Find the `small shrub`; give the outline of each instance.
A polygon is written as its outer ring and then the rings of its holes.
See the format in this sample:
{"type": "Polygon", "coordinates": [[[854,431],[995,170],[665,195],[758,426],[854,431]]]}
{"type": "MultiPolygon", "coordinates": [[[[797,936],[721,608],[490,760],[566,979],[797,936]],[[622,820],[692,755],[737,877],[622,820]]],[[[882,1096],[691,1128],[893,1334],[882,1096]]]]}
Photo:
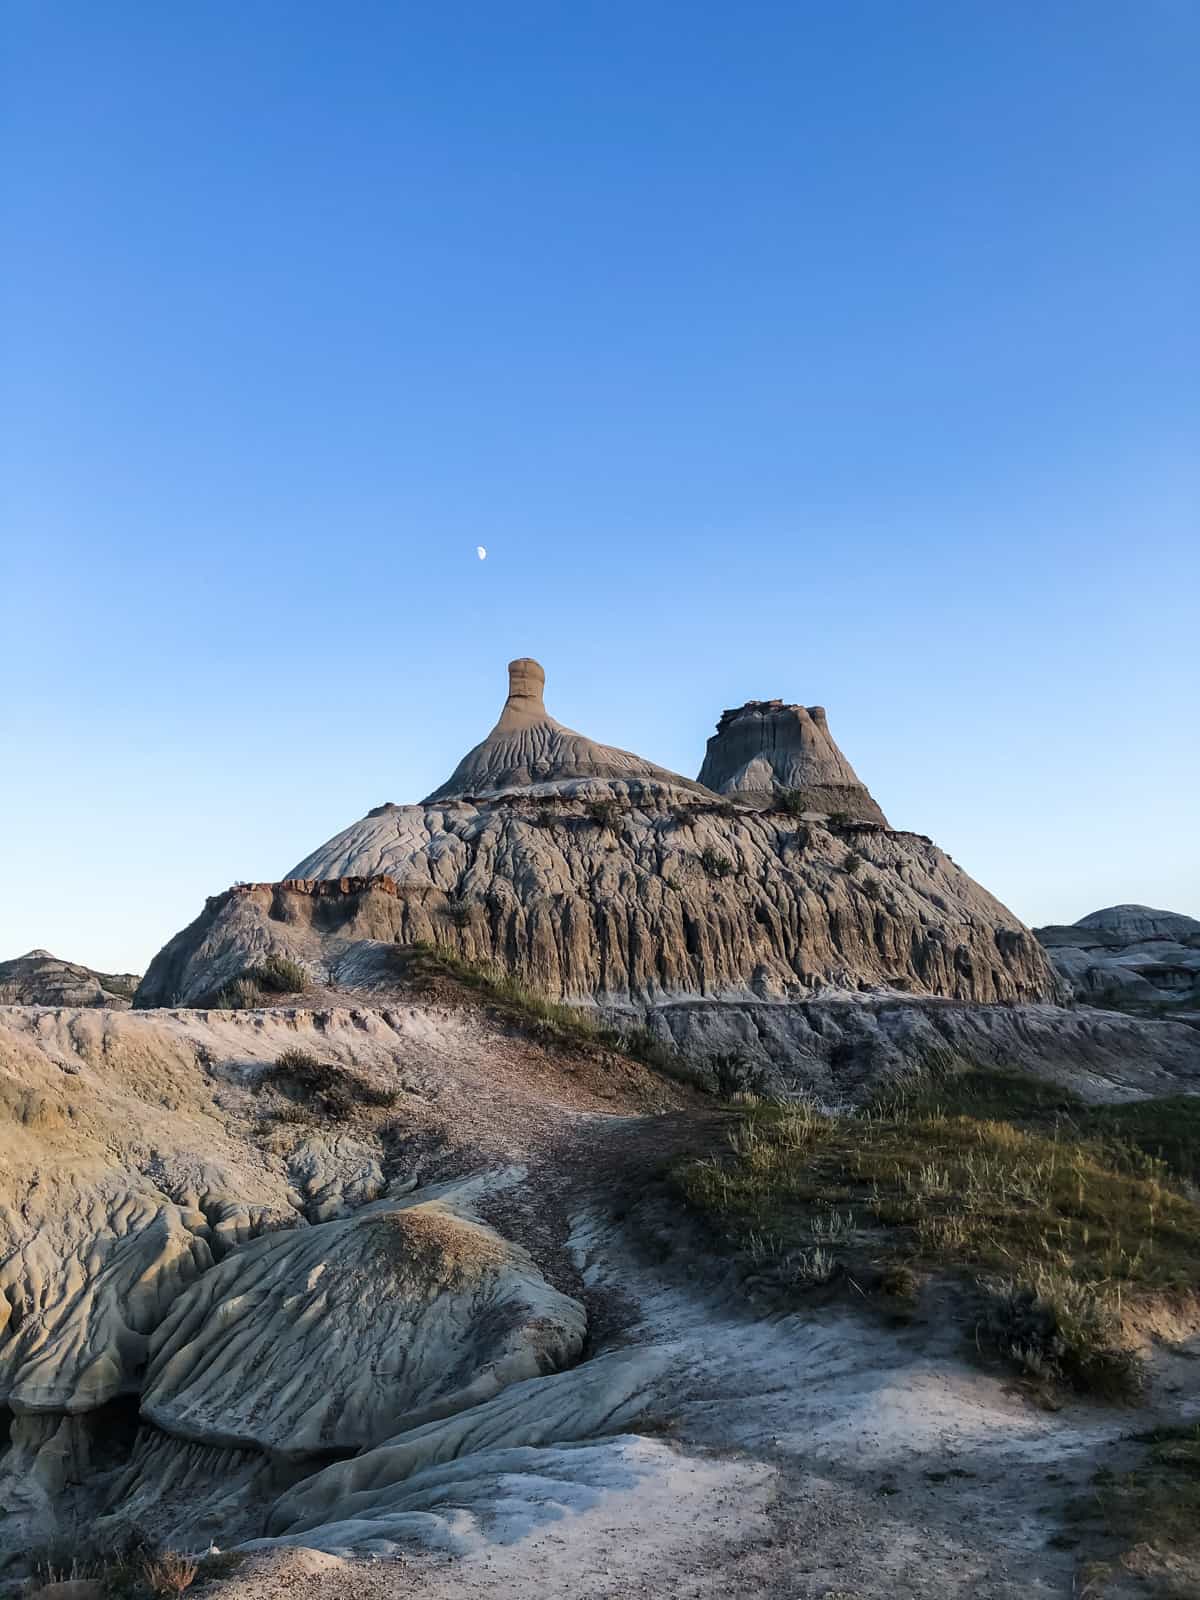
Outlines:
{"type": "Polygon", "coordinates": [[[555,828],[560,819],[551,811],[547,809],[540,809],[533,820],[535,826],[541,829],[555,828]]]}
{"type": "Polygon", "coordinates": [[[848,813],[841,811],[834,811],[827,816],[826,821],[827,828],[831,831],[838,831],[847,827],[852,820],[848,813]]]}
{"type": "Polygon", "coordinates": [[[469,926],[472,919],[471,907],[468,903],[459,901],[448,904],[445,909],[445,914],[454,925],[461,929],[469,926]]]}
{"type": "Polygon", "coordinates": [[[77,1581],[96,1583],[108,1600],[168,1600],[189,1590],[201,1569],[201,1562],[175,1551],[158,1549],[135,1532],[123,1541],[106,1544],[88,1535],[61,1538],[53,1544],[30,1552],[31,1593],[49,1584],[77,1581]]]}
{"type": "Polygon", "coordinates": [[[855,852],[852,851],[847,854],[842,864],[842,869],[848,874],[852,875],[858,872],[863,865],[863,858],[855,852]]]}
{"type": "Polygon", "coordinates": [[[985,1305],[976,1330],[1032,1378],[1065,1383],[1080,1391],[1113,1400],[1136,1400],[1142,1389],[1143,1370],[1136,1356],[1118,1344],[1119,1330],[1111,1305],[1089,1285],[1083,1285],[1053,1267],[1038,1266],[1025,1282],[1008,1279],[986,1279],[981,1282],[985,1305]]]}
{"type": "Polygon", "coordinates": [[[813,808],[809,806],[802,793],[796,789],[785,792],[778,797],[777,808],[789,815],[797,816],[813,808]]]}
{"type": "Polygon", "coordinates": [[[723,878],[729,876],[734,870],[732,862],[729,857],[716,851],[711,846],[704,850],[700,858],[701,864],[708,875],[714,878],[723,878]]]}
{"type": "Polygon", "coordinates": [[[166,1597],[180,1595],[189,1588],[195,1580],[199,1569],[198,1561],[174,1551],[164,1551],[154,1556],[143,1558],[141,1575],[147,1589],[156,1597],[166,1597]]]}
{"type": "Polygon", "coordinates": [[[345,1120],[357,1106],[391,1106],[397,1097],[394,1091],[376,1089],[302,1049],[295,1048],[284,1051],[260,1076],[255,1086],[256,1093],[265,1085],[275,1086],[288,1098],[318,1110],[333,1120],[345,1120]]]}
{"type": "Polygon", "coordinates": [[[242,977],[250,980],[265,992],[285,994],[304,992],[308,985],[308,976],[304,968],[288,957],[278,954],[271,954],[264,961],[246,970],[242,977]]]}
{"type": "Polygon", "coordinates": [[[872,901],[879,901],[881,894],[881,889],[878,879],[866,875],[860,880],[859,890],[862,895],[872,901]]]}
{"type": "Polygon", "coordinates": [[[715,1056],[711,1064],[717,1092],[722,1098],[730,1099],[738,1095],[759,1096],[763,1091],[765,1074],[763,1068],[754,1064],[738,1053],[728,1053],[715,1056]]]}
{"type": "Polygon", "coordinates": [[[812,830],[809,826],[803,825],[795,830],[793,841],[797,850],[804,851],[811,847],[813,840],[812,830]]]}
{"type": "Polygon", "coordinates": [[[266,997],[256,983],[250,977],[242,976],[223,986],[213,998],[211,1004],[214,1009],[230,1010],[259,1008],[263,1005],[266,997]]]}

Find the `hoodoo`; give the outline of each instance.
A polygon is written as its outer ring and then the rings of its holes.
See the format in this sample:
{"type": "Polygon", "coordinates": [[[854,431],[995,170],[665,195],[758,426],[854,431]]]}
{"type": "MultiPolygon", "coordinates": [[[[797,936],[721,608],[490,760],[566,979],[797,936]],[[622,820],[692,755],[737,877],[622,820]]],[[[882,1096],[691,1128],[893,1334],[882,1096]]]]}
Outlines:
{"type": "Polygon", "coordinates": [[[751,702],[724,712],[708,745],[699,780],[704,786],[748,804],[767,806],[783,795],[793,796],[804,810],[887,826],[887,819],[830,735],[823,706],[788,705],[778,699],[751,702]]]}
{"type": "Polygon", "coordinates": [[[667,1000],[800,1001],[825,992],[876,990],[989,1002],[1049,999],[1058,987],[1045,955],[1026,928],[923,836],[892,831],[814,711],[761,702],[724,716],[703,772],[728,798],[623,750],[601,745],[557,723],[544,709],[542,667],[524,657],[509,665],[509,695],[495,728],[422,804],[378,806],[303,859],[279,883],[242,885],[209,901],[202,915],[157,956],[137,993],[138,1006],[204,1004],[275,955],[343,987],[386,987],[391,947],[430,943],[450,947],[470,962],[499,965],[551,997],[641,1007],[667,1000]],[[816,816],[809,820],[770,799],[785,790],[816,816]]]}
{"type": "Polygon", "coordinates": [[[429,795],[424,804],[470,795],[492,794],[508,789],[567,779],[644,779],[692,788],[689,781],[627,751],[602,745],[558,723],[546,711],[543,698],[545,671],[533,658],[519,658],[509,663],[509,693],[499,719],[489,735],[463,758],[447,781],[429,795]]]}

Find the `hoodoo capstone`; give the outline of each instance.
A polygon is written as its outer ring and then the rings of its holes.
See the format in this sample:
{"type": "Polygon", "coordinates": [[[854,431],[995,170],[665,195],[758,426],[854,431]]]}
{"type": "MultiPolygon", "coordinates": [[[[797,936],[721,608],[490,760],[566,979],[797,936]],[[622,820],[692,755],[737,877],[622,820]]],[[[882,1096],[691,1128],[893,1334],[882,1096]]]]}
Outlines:
{"type": "Polygon", "coordinates": [[[509,662],[509,693],[497,723],[488,736],[462,759],[448,780],[428,796],[424,804],[465,796],[477,796],[540,783],[574,779],[643,779],[691,788],[689,781],[625,750],[599,744],[559,723],[546,712],[543,697],[546,672],[537,661],[526,657],[509,662]]]}
{"type": "Polygon", "coordinates": [[[886,818],[829,733],[824,707],[792,705],[776,700],[750,702],[724,712],[708,744],[699,780],[704,786],[748,804],[768,806],[786,794],[805,810],[888,826],[886,818]]]}

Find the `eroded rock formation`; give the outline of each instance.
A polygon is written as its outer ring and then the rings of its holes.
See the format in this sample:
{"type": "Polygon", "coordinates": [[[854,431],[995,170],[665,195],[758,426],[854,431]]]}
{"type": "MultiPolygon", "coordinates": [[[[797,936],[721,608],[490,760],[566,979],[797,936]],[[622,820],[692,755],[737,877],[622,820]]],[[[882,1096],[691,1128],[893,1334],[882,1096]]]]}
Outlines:
{"type": "Polygon", "coordinates": [[[751,702],[723,713],[715,733],[709,740],[698,781],[711,789],[749,804],[770,806],[786,796],[795,809],[886,825],[887,819],[832,738],[823,706],[802,707],[773,700],[751,702]]]}
{"type": "Polygon", "coordinates": [[[0,1005],[99,1006],[122,1009],[130,1007],[139,978],[136,974],[105,974],[75,963],[64,961],[41,949],[35,949],[21,957],[0,963],[0,1005]]]}
{"type": "Polygon", "coordinates": [[[1162,911],[1140,905],[1119,905],[1090,913],[1071,926],[1053,925],[1034,930],[1060,975],[1076,994],[1092,1002],[1136,1009],[1167,1006],[1194,1007],[1200,1003],[1200,921],[1186,915],[1162,911]]]}
{"type": "Polygon", "coordinates": [[[806,774],[829,812],[853,805],[873,818],[859,823],[805,821],[795,810],[738,805],[652,765],[562,729],[544,714],[538,664],[522,659],[510,667],[510,696],[497,727],[431,799],[420,805],[378,807],[301,861],[279,885],[253,885],[210,900],[203,914],[157,955],[137,993],[138,1005],[200,1004],[260,958],[274,951],[343,982],[362,965],[355,947],[366,941],[448,944],[469,959],[509,968],[552,996],[642,1004],[676,996],[792,998],[825,989],[887,988],[987,1002],[1051,999],[1058,985],[1041,948],[1019,921],[922,835],[891,831],[817,719],[792,707],[734,719],[718,777],[735,784],[751,772],[759,801],[770,791],[754,760],[734,761],[762,744],[763,728],[801,728],[781,741],[771,781],[789,790],[806,774]]]}
{"type": "Polygon", "coordinates": [[[480,796],[542,783],[573,779],[650,780],[684,788],[693,788],[689,781],[624,750],[602,745],[556,722],[545,710],[543,695],[546,674],[540,664],[531,658],[520,658],[509,663],[509,693],[497,723],[488,736],[462,759],[448,780],[428,797],[425,804],[466,796],[480,796]]]}

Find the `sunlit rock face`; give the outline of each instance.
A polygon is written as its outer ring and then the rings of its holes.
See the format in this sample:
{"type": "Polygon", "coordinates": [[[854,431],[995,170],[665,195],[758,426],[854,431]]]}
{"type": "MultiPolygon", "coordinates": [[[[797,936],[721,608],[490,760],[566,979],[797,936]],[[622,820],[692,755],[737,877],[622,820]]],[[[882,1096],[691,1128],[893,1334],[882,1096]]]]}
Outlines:
{"type": "Polygon", "coordinates": [[[645,780],[694,789],[690,781],[624,750],[602,745],[560,724],[546,712],[543,696],[546,675],[540,664],[531,658],[520,658],[509,663],[509,693],[497,723],[488,736],[462,759],[448,780],[429,796],[424,804],[465,796],[479,796],[541,783],[574,779],[645,780]]]}
{"type": "Polygon", "coordinates": [[[33,949],[23,956],[0,963],[0,1005],[101,1006],[119,1010],[128,1008],[139,979],[135,974],[103,974],[82,965],[60,959],[43,949],[33,949]]]}
{"type": "Polygon", "coordinates": [[[724,712],[709,742],[698,781],[712,790],[752,805],[768,806],[785,797],[798,809],[887,826],[887,819],[832,738],[823,706],[802,707],[775,700],[750,702],[724,712]]]}

